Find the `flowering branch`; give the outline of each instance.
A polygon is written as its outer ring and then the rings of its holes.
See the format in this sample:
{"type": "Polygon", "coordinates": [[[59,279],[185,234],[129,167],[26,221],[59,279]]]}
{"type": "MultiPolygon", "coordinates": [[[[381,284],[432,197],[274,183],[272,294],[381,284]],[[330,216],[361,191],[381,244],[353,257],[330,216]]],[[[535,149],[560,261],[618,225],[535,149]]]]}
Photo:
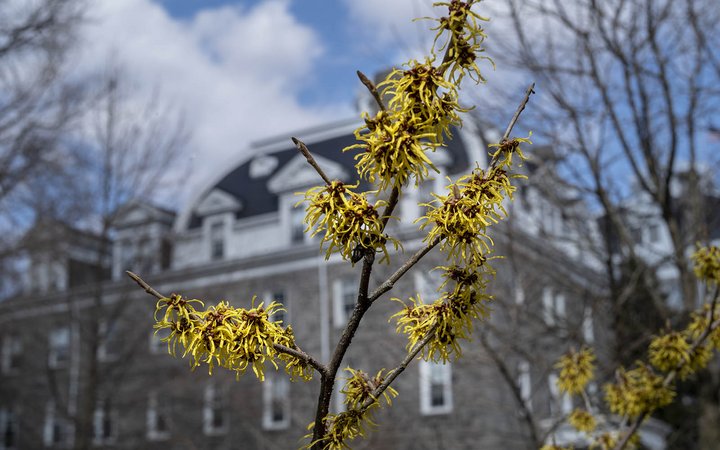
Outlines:
{"type": "Polygon", "coordinates": [[[291,139],[298,149],[303,155],[307,160],[310,165],[314,168],[326,184],[326,185],[330,185],[331,181],[317,163],[310,152],[306,145],[300,140],[294,137],[291,138],[291,139]]]}
{"type": "MultiPolygon", "coordinates": [[[[326,371],[326,367],[314,358],[306,353],[296,346],[292,348],[282,344],[274,343],[272,345],[274,349],[281,353],[294,357],[304,362],[312,367],[322,375],[324,375],[326,371]]],[[[130,271],[126,271],[126,274],[148,293],[160,301],[168,299],[169,298],[161,294],[136,274],[130,271]]],[[[198,318],[195,314],[194,318],[198,318]]]]}

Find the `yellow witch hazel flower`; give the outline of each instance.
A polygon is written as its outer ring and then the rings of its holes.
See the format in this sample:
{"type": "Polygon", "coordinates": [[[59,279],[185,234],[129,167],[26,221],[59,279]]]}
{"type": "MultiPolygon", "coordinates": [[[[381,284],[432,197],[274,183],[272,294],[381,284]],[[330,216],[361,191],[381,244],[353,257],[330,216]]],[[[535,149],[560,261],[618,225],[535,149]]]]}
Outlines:
{"type": "Polygon", "coordinates": [[[389,187],[402,188],[412,176],[417,184],[427,177],[429,169],[437,170],[425,153],[443,145],[445,136],[450,136],[450,127],[462,125],[458,113],[469,111],[458,104],[458,84],[466,72],[477,82],[483,80],[476,63],[477,53],[482,51],[481,44],[485,36],[477,20],[484,19],[470,10],[477,1],[453,1],[449,3],[436,3],[435,6],[447,6],[448,16],[439,20],[438,33],[433,45],[432,56],[422,61],[412,60],[406,64],[407,69],[395,69],[378,86],[381,90],[381,98],[389,97],[388,109],[379,111],[373,119],[365,115],[366,125],[355,132],[358,143],[343,150],[360,149],[364,151],[356,155],[358,174],[372,183],[376,183],[381,191],[389,187]],[[440,65],[435,65],[435,44],[447,31],[448,41],[440,47],[448,49],[440,65]]]}
{"type": "Polygon", "coordinates": [[[702,247],[698,245],[698,249],[692,256],[694,263],[694,270],[697,277],[709,284],[718,284],[720,281],[720,247],[716,246],[712,246],[702,247]]]}
{"type": "MultiPolygon", "coordinates": [[[[471,9],[479,1],[467,1],[453,0],[449,2],[441,2],[434,5],[448,7],[448,15],[440,18],[427,18],[439,22],[438,26],[432,29],[438,30],[433,47],[433,53],[446,50],[447,54],[447,60],[446,64],[450,65],[450,79],[458,83],[466,72],[477,82],[485,82],[476,63],[478,53],[483,51],[481,45],[486,36],[480,24],[490,19],[479,15],[471,9]],[[445,36],[444,42],[437,44],[445,36]]],[[[482,59],[491,60],[487,56],[482,59]]]]}
{"type": "MultiPolygon", "coordinates": [[[[345,396],[344,402],[349,409],[361,409],[371,399],[370,407],[380,406],[379,399],[374,396],[374,391],[385,381],[384,369],[378,372],[374,377],[370,378],[369,375],[360,370],[356,370],[348,367],[346,370],[351,374],[341,391],[345,396]]],[[[397,391],[390,386],[383,392],[382,397],[388,406],[392,404],[391,399],[397,396],[397,391]]]]}
{"type": "Polygon", "coordinates": [[[472,174],[462,177],[456,182],[449,185],[447,195],[434,195],[435,199],[429,203],[422,205],[427,207],[426,215],[419,219],[421,229],[432,226],[425,239],[428,243],[438,238],[445,239],[440,245],[441,250],[446,251],[451,261],[480,260],[490,251],[494,241],[487,235],[487,228],[507,216],[507,212],[503,205],[504,198],[512,199],[512,195],[516,188],[510,183],[512,177],[522,177],[522,175],[509,175],[507,169],[512,163],[512,154],[517,153],[520,158],[524,158],[518,146],[501,147],[493,157],[498,162],[487,171],[477,168],[472,174]]]}
{"type": "Polygon", "coordinates": [[[677,368],[683,363],[687,363],[691,360],[690,344],[680,332],[673,331],[663,335],[655,337],[651,342],[649,348],[649,358],[652,365],[661,371],[668,372],[677,368]]]}
{"type": "Polygon", "coordinates": [[[408,305],[398,299],[392,299],[404,304],[404,308],[390,318],[397,320],[397,331],[408,336],[407,349],[411,350],[432,331],[433,335],[429,342],[422,350],[421,357],[426,360],[447,362],[453,355],[459,356],[462,351],[459,343],[460,339],[469,339],[473,328],[473,320],[486,318],[489,313],[488,304],[493,298],[485,293],[487,281],[479,276],[479,271],[472,267],[480,267],[480,263],[463,269],[456,266],[443,267],[445,280],[441,288],[446,288],[453,282],[452,288],[443,293],[433,303],[424,304],[420,296],[410,297],[408,305]]]}
{"type": "Polygon", "coordinates": [[[617,379],[616,383],[605,385],[605,399],[611,411],[622,416],[635,417],[651,412],[672,402],[675,392],[669,387],[663,385],[663,377],[654,373],[648,366],[641,364],[634,369],[627,371],[621,368],[616,375],[617,379]]]}
{"type": "Polygon", "coordinates": [[[578,394],[582,393],[589,381],[593,379],[594,375],[594,363],[595,357],[591,350],[587,348],[583,348],[578,353],[572,350],[566,354],[562,356],[555,366],[560,370],[559,376],[557,382],[558,389],[562,392],[566,392],[570,394],[578,394]]]}
{"type": "MultiPolygon", "coordinates": [[[[711,305],[705,304],[701,310],[692,313],[691,317],[691,321],[686,331],[690,338],[695,339],[699,339],[706,331],[710,326],[710,316],[714,317],[716,320],[720,319],[720,305],[715,305],[715,310],[711,315],[711,305]]],[[[720,328],[715,328],[708,336],[706,341],[710,349],[720,350],[720,328]]]]}
{"type": "Polygon", "coordinates": [[[208,365],[210,374],[216,365],[234,371],[239,378],[250,366],[258,379],[264,380],[265,364],[267,360],[277,369],[276,358],[285,363],[286,370],[293,378],[298,377],[307,380],[312,379],[312,368],[299,359],[287,354],[279,355],[273,345],[277,344],[296,350],[294,338],[291,327],[283,328],[282,323],[270,320],[271,314],[284,309],[280,303],[272,302],[266,307],[261,303],[248,309],[231,307],[225,300],[203,311],[196,310],[192,304],[203,304],[198,300],[188,300],[174,293],[169,297],[160,299],[156,304],[155,323],[156,334],[162,330],[169,330],[170,334],[161,340],[168,342],[168,351],[175,356],[178,343],[183,349],[182,357],[190,356],[193,369],[204,363],[208,365]]]}
{"type": "MultiPolygon", "coordinates": [[[[373,409],[382,406],[380,399],[376,398],[374,392],[385,381],[384,370],[379,371],[372,379],[367,373],[347,367],[346,371],[350,373],[344,388],[341,392],[346,396],[345,403],[348,407],[347,411],[341,413],[328,415],[324,420],[328,431],[321,440],[324,449],[331,450],[349,449],[348,441],[360,436],[364,436],[367,427],[372,427],[376,425],[372,420],[371,415],[373,409]]],[[[391,405],[391,399],[397,396],[397,391],[389,386],[383,393],[381,398],[385,400],[386,405],[391,405]]],[[[318,442],[314,442],[303,448],[308,448],[318,442]]],[[[308,429],[312,429],[315,424],[311,423],[308,429]]]]}
{"type": "Polygon", "coordinates": [[[568,422],[575,428],[580,431],[587,433],[594,431],[597,425],[595,417],[588,411],[583,409],[575,409],[568,418],[568,422]]]}
{"type": "Polygon", "coordinates": [[[337,249],[344,259],[353,259],[353,252],[382,250],[384,256],[381,261],[389,260],[386,243],[389,239],[397,249],[399,245],[398,241],[383,234],[384,225],[377,209],[385,205],[385,201],[379,200],[374,204],[370,204],[365,193],[357,193],[352,190],[358,185],[346,185],[336,179],[328,185],[312,188],[305,193],[305,199],[308,203],[305,221],[308,225],[306,232],[312,230],[312,236],[323,233],[321,244],[329,243],[326,255],[326,259],[337,249]]]}

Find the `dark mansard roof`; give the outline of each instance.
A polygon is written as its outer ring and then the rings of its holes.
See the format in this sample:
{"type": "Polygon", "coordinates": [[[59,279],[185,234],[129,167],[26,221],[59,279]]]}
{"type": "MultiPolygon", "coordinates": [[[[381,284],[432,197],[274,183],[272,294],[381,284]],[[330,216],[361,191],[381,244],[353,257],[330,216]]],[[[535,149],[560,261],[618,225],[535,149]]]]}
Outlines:
{"type": "MultiPolygon", "coordinates": [[[[279,138],[251,145],[250,151],[257,153],[226,173],[219,181],[213,184],[206,190],[200,200],[210,192],[217,189],[229,194],[243,206],[235,214],[238,219],[247,218],[277,211],[279,197],[268,188],[268,182],[299,153],[291,141],[288,134],[285,138],[287,146],[278,146],[279,138]],[[277,163],[273,169],[261,175],[251,175],[251,167],[256,157],[274,157],[277,163]],[[270,152],[262,147],[273,147],[270,152]]],[[[346,147],[356,143],[352,130],[354,125],[346,123],[328,127],[329,131],[335,128],[337,133],[323,131],[323,137],[306,141],[313,155],[331,160],[337,163],[354,178],[358,178],[355,172],[355,156],[360,150],[341,151],[346,147]]],[[[446,149],[438,149],[437,152],[447,151],[450,157],[446,173],[455,174],[469,169],[468,149],[459,132],[455,132],[446,149]]],[[[197,202],[192,208],[188,222],[187,229],[197,228],[202,224],[202,217],[196,212],[197,202]]],[[[304,134],[301,132],[296,135],[303,138],[304,134]]],[[[309,135],[318,130],[310,130],[309,135]]]]}

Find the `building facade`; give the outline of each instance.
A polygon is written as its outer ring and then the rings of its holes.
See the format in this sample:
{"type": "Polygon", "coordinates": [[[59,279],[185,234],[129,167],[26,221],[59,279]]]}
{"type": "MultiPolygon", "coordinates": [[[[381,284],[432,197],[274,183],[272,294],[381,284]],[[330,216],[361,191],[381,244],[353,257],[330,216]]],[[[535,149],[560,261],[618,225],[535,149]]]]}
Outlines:
{"type": "MultiPolygon", "coordinates": [[[[96,256],[98,275],[81,283],[67,282],[66,260],[44,256],[40,247],[31,269],[40,272],[46,263],[61,280],[38,289],[38,276],[28,276],[26,294],[0,302],[1,369],[0,374],[0,449],[73,448],[77,445],[78,417],[92,407],[92,445],[103,448],[244,449],[298,448],[314,413],[319,381],[290,383],[284,373],[270,370],[263,384],[250,374],[240,377],[216,368],[211,377],[203,366],[191,373],[185,360],[168,356],[166,346],[152,330],[155,301],[124,275],[125,269],[136,272],[163,294],[177,293],[212,304],[223,299],[236,306],[248,306],[254,298],[281,301],[287,309],[279,319],[293,327],[299,346],[325,363],[329,360],[355,302],[360,268],[333,256],[326,260],[318,240],[304,233],[303,208],[296,193],[319,183],[318,176],[286,138],[254,144],[248,157],[211,182],[180,214],[140,202],[129,203],[118,215],[107,255],[99,254],[97,245],[82,249],[96,256]]],[[[555,389],[552,363],[566,349],[594,343],[602,359],[604,345],[613,338],[604,332],[602,303],[603,287],[582,249],[550,240],[548,230],[563,231],[563,218],[533,185],[532,174],[545,170],[539,162],[527,165],[531,180],[520,188],[509,219],[492,229],[497,253],[505,258],[492,261],[498,273],[489,290],[495,297],[492,320],[476,324],[476,339],[463,343],[464,357],[444,365],[415,361],[394,385],[399,393],[392,406],[375,414],[378,427],[352,448],[395,449],[529,449],[553,439],[577,440],[562,427],[562,419],[574,406],[555,389]]],[[[373,373],[396,366],[405,354],[405,340],[387,319],[400,308],[391,298],[405,299],[417,293],[431,299],[440,281],[433,268],[444,262],[436,248],[369,310],[342,365],[373,373]]],[[[431,155],[441,173],[417,187],[409,187],[389,231],[403,242],[404,252],[392,254],[390,264],[376,264],[370,286],[378,285],[421,245],[423,236],[412,221],[423,214],[418,202],[429,200],[431,191],[442,191],[446,175],[454,179],[486,160],[480,132],[469,123],[446,148],[431,155]]],[[[353,184],[355,178],[353,153],[340,150],[353,142],[354,121],[299,134],[329,177],[353,184]]],[[[339,388],[332,402],[335,412],[343,408],[339,388]]]]}

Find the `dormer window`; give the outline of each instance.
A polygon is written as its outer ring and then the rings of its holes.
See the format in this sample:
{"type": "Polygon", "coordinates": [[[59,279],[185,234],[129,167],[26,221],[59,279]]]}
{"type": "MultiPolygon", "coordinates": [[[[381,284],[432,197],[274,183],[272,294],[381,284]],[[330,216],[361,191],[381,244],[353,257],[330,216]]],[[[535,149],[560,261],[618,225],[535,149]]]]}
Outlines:
{"type": "Polygon", "coordinates": [[[221,220],[216,222],[213,222],[210,226],[210,252],[211,260],[220,260],[224,258],[225,254],[225,247],[224,224],[221,220]]]}
{"type": "Polygon", "coordinates": [[[305,223],[304,225],[305,212],[302,207],[295,207],[291,210],[290,217],[290,223],[291,243],[300,243],[304,242],[305,238],[305,223]]]}

